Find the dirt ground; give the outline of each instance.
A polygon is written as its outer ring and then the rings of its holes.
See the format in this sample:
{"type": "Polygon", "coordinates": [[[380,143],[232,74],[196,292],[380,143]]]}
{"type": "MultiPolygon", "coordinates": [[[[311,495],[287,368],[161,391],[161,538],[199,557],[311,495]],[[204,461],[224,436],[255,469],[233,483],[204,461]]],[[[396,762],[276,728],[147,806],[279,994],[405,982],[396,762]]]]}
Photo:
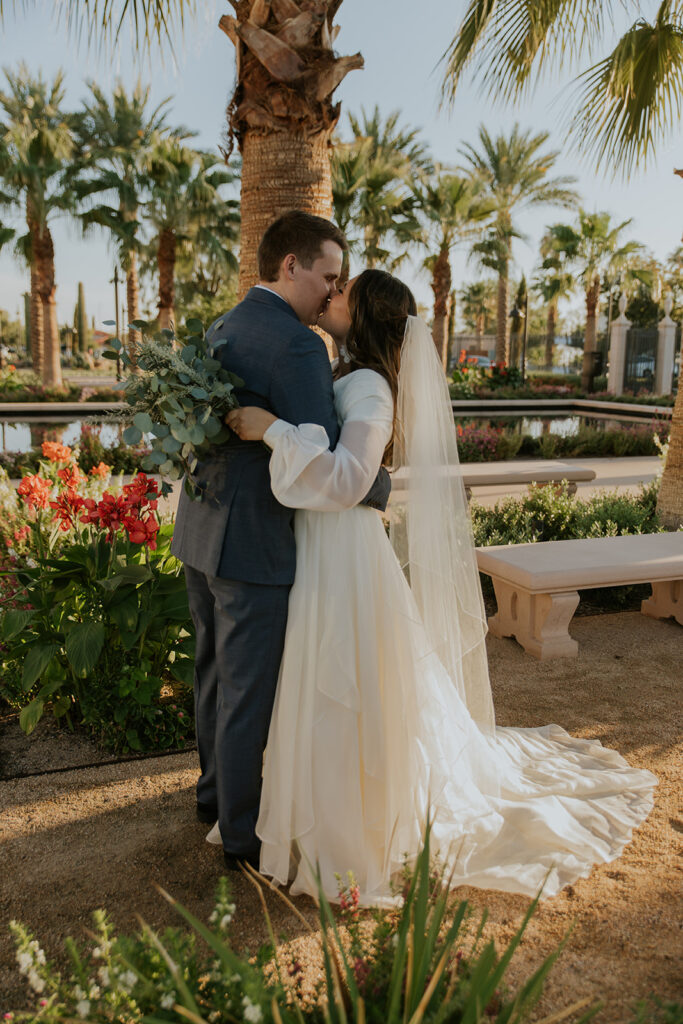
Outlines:
{"type": "MultiPolygon", "coordinates": [[[[683,1002],[681,833],[683,828],[680,793],[683,632],[674,622],[656,622],[633,612],[576,619],[571,630],[581,646],[578,659],[540,663],[525,655],[513,641],[488,638],[491,672],[499,725],[533,726],[555,721],[577,736],[594,737],[622,752],[632,763],[652,770],[659,777],[655,808],[618,861],[596,868],[591,876],[541,904],[512,963],[508,981],[513,985],[527,976],[574,925],[569,941],[547,984],[537,1016],[547,1015],[587,996],[603,1002],[600,1024],[627,1024],[634,1004],[649,993],[683,1002]]],[[[94,762],[92,746],[79,740],[68,761],[70,746],[48,727],[30,741],[16,740],[12,748],[0,727],[5,780],[0,786],[0,1013],[27,1006],[27,992],[16,968],[6,922],[15,917],[34,929],[50,956],[60,957],[65,936],[82,937],[94,908],[107,907],[120,930],[136,930],[138,913],[155,928],[174,921],[174,913],[153,890],[156,881],[204,919],[211,910],[213,887],[223,868],[219,850],[204,843],[206,829],[194,819],[195,752],[9,780],[6,775],[28,770],[94,762]]],[[[485,890],[459,889],[453,895],[490,910],[488,933],[503,944],[511,937],[529,904],[525,898],[485,890]]],[[[247,881],[235,876],[235,945],[254,951],[267,937],[257,896],[247,881]]],[[[315,962],[317,944],[276,897],[268,897],[277,935],[289,935],[300,958],[315,962]]],[[[297,906],[313,924],[317,914],[310,899],[297,898],[297,906]]]]}

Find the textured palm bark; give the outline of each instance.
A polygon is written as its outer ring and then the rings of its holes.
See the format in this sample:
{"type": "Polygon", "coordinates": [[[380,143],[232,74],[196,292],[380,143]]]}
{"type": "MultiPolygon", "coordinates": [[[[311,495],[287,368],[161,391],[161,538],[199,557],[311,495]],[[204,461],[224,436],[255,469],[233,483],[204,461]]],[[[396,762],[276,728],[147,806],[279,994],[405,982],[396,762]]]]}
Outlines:
{"type": "Polygon", "coordinates": [[[496,343],[495,362],[507,365],[509,361],[509,332],[508,309],[508,293],[509,289],[508,266],[506,261],[504,269],[499,275],[498,280],[496,324],[496,343]]]}
{"type": "Polygon", "coordinates": [[[432,278],[431,285],[434,297],[432,336],[442,365],[445,371],[448,365],[449,349],[448,327],[452,300],[451,295],[452,276],[449,259],[448,248],[440,249],[440,251],[432,270],[432,278]]]}
{"type": "MultiPolygon", "coordinates": [[[[128,323],[140,318],[139,283],[137,265],[137,255],[135,251],[130,251],[127,256],[126,291],[128,323]]],[[[127,350],[130,357],[134,359],[141,340],[141,332],[129,326],[127,337],[127,350]]]]}
{"type": "Polygon", "coordinates": [[[679,530],[683,525],[683,375],[680,374],[678,392],[672,415],[671,430],[668,452],[657,503],[657,509],[663,525],[669,530],[679,530]]]}
{"type": "Polygon", "coordinates": [[[329,219],[332,211],[332,191],[329,152],[330,133],[324,132],[309,138],[302,135],[278,132],[277,135],[250,133],[245,136],[242,146],[243,165],[241,183],[241,216],[242,220],[238,298],[242,298],[251,286],[258,281],[257,249],[262,235],[274,218],[294,208],[329,219]]]}
{"type": "Polygon", "coordinates": [[[238,295],[240,299],[258,279],[257,249],[265,228],[279,215],[293,208],[328,218],[332,211],[332,190],[329,156],[330,139],[341,110],[332,100],[333,92],[350,70],[364,66],[360,54],[339,58],[332,49],[336,31],[332,23],[342,0],[240,0],[234,3],[236,17],[224,14],[218,23],[235,47],[237,85],[228,110],[229,138],[237,141],[242,157],[241,196],[241,247],[238,295]]]}
{"type": "Polygon", "coordinates": [[[42,305],[43,327],[43,340],[42,381],[47,387],[62,387],[59,332],[57,317],[53,238],[47,225],[36,222],[32,234],[32,246],[36,272],[37,288],[42,305]]]}
{"type": "Polygon", "coordinates": [[[30,309],[30,330],[32,366],[35,373],[42,378],[44,351],[43,307],[38,289],[38,276],[36,267],[32,264],[31,268],[30,309]]]}
{"type": "Polygon", "coordinates": [[[553,364],[553,358],[555,342],[556,324],[556,304],[552,302],[548,304],[547,318],[545,352],[545,364],[547,369],[551,369],[553,364]]]}
{"type": "Polygon", "coordinates": [[[593,380],[593,354],[596,350],[597,344],[597,310],[599,298],[600,280],[597,276],[586,290],[586,323],[583,362],[581,380],[581,386],[583,390],[588,391],[592,390],[593,380]]]}
{"type": "Polygon", "coordinates": [[[157,258],[159,279],[159,299],[158,304],[160,329],[174,329],[175,325],[174,298],[174,278],[176,254],[176,240],[174,232],[168,229],[164,229],[160,232],[157,258]]]}

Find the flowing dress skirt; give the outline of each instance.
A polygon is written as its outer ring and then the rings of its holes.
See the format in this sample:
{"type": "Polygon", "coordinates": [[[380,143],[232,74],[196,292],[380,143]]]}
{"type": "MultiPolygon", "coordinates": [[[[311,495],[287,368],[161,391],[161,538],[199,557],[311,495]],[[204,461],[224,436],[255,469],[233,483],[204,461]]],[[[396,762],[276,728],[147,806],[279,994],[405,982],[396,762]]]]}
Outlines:
{"type": "Polygon", "coordinates": [[[441,663],[431,651],[412,595],[377,513],[363,505],[341,513],[297,511],[295,521],[297,552],[296,579],[291,592],[285,648],[265,757],[262,802],[256,831],[262,841],[261,870],[280,884],[292,883],[290,892],[316,894],[315,871],[319,872],[326,895],[333,900],[338,892],[337,876],[353,871],[364,905],[388,903],[393,899],[392,877],[419,852],[427,812],[433,817],[432,848],[454,873],[454,883],[535,895],[544,883],[546,897],[591,871],[592,865],[617,858],[653,805],[654,775],[631,767],[619,754],[592,740],[575,739],[557,725],[534,728],[498,728],[488,736],[475,725],[441,663]]]}

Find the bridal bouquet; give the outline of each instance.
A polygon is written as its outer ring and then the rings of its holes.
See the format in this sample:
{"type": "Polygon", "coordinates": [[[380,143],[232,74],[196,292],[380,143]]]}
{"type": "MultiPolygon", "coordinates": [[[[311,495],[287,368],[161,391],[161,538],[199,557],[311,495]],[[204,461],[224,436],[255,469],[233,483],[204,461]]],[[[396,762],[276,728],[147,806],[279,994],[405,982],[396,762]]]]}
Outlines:
{"type": "MultiPolygon", "coordinates": [[[[185,487],[191,498],[199,497],[193,474],[199,461],[207,456],[211,448],[228,440],[233,434],[224,422],[226,412],[238,406],[233,390],[244,383],[239,378],[225,370],[219,360],[213,357],[213,350],[225,342],[220,340],[209,347],[201,320],[192,318],[185,323],[188,334],[184,344],[177,348],[175,333],[165,329],[151,338],[145,334],[133,361],[118,339],[113,340],[104,355],[111,359],[120,359],[125,367],[138,370],[129,375],[123,394],[128,408],[112,417],[115,421],[128,423],[122,437],[127,444],[138,444],[146,434],[152,449],[143,461],[144,470],[162,475],[162,494],[171,490],[168,481],[176,481],[185,475],[185,487]]],[[[130,325],[145,332],[149,325],[139,320],[130,325]]]]}

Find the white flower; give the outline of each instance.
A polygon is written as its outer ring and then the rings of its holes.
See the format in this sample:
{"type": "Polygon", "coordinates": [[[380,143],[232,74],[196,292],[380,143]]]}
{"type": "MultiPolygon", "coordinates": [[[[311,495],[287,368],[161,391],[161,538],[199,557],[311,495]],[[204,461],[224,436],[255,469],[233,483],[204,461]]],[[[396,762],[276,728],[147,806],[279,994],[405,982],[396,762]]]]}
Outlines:
{"type": "Polygon", "coordinates": [[[261,1008],[258,1005],[252,1004],[248,996],[244,996],[242,1001],[244,1009],[244,1019],[250,1023],[248,1024],[259,1024],[263,1017],[261,1008]]]}
{"type": "Polygon", "coordinates": [[[241,976],[239,973],[235,973],[230,979],[231,983],[236,983],[241,982],[241,976]]]}
{"type": "Polygon", "coordinates": [[[45,987],[45,982],[34,970],[30,970],[28,974],[28,980],[29,984],[34,991],[39,994],[42,993],[45,987]]]}
{"type": "Polygon", "coordinates": [[[226,929],[230,923],[232,919],[232,914],[226,914],[222,918],[220,922],[220,929],[226,929]]]}
{"type": "Polygon", "coordinates": [[[109,971],[107,967],[104,966],[98,969],[97,975],[101,983],[105,988],[109,986],[110,980],[109,971]]]}
{"type": "Polygon", "coordinates": [[[391,942],[392,947],[396,948],[398,944],[399,938],[398,933],[394,933],[392,937],[391,942]]]}
{"type": "Polygon", "coordinates": [[[86,999],[82,999],[77,1003],[76,1007],[76,1011],[78,1015],[82,1018],[86,1018],[89,1013],[90,1009],[90,1002],[86,999]]]}
{"type": "Polygon", "coordinates": [[[92,1000],[96,1000],[100,997],[101,991],[98,985],[93,982],[91,985],[89,992],[89,998],[92,1000]]]}
{"type": "Polygon", "coordinates": [[[74,987],[73,993],[74,997],[78,1000],[82,1000],[86,998],[86,994],[79,984],[74,987]]]}
{"type": "Polygon", "coordinates": [[[30,953],[26,952],[17,952],[16,957],[19,967],[20,973],[26,975],[33,962],[33,959],[30,953]]]}
{"type": "Polygon", "coordinates": [[[26,566],[29,568],[33,568],[37,567],[37,562],[33,559],[29,557],[29,558],[26,559],[26,566]]]}
{"type": "Polygon", "coordinates": [[[102,951],[100,947],[95,947],[92,952],[92,955],[93,959],[98,959],[102,957],[102,951]]]}
{"type": "Polygon", "coordinates": [[[175,1001],[175,993],[166,993],[161,997],[160,1004],[162,1008],[167,1010],[171,1009],[174,1005],[175,1001]]]}
{"type": "Polygon", "coordinates": [[[124,989],[131,990],[137,981],[137,975],[132,970],[128,970],[119,977],[119,983],[124,989]]]}
{"type": "Polygon", "coordinates": [[[44,951],[40,948],[38,948],[35,953],[35,958],[38,964],[42,965],[46,965],[46,957],[44,951]]]}

